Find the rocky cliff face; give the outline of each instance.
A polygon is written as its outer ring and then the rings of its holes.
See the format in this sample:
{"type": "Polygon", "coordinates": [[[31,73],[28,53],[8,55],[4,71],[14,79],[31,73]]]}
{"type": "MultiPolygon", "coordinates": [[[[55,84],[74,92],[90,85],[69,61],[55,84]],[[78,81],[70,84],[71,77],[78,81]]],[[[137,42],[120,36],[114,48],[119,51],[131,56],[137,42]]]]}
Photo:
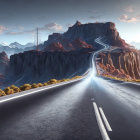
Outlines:
{"type": "Polygon", "coordinates": [[[102,72],[100,71],[101,74],[106,74],[118,77],[119,78],[137,79],[140,79],[140,51],[134,50],[134,49],[132,50],[113,50],[115,51],[101,53],[99,56],[100,60],[98,62],[99,67],[103,70],[102,72]]]}
{"type": "Polygon", "coordinates": [[[45,51],[53,51],[51,52],[56,51],[70,51],[79,50],[85,48],[91,48],[92,50],[93,46],[86,43],[86,42],[79,39],[73,40],[75,41],[70,41],[65,39],[65,40],[62,41],[64,42],[54,42],[47,46],[44,50],[45,51]]]}
{"type": "Polygon", "coordinates": [[[91,53],[90,53],[92,50],[83,49],[78,51],[64,52],[43,52],[29,51],[22,53],[13,55],[10,57],[9,70],[8,74],[7,79],[11,79],[10,83],[8,84],[13,84],[20,85],[25,83],[42,82],[46,81],[52,78],[62,79],[63,78],[68,78],[73,76],[82,74],[83,73],[89,68],[90,64],[91,53]]]}
{"type": "Polygon", "coordinates": [[[40,82],[44,82],[52,78],[60,79],[82,74],[89,68],[91,61],[90,62],[92,52],[100,48],[100,45],[99,45],[93,41],[99,37],[104,37],[104,42],[112,46],[112,51],[107,52],[100,54],[98,64],[99,68],[103,70],[102,73],[116,75],[120,77],[129,78],[139,78],[140,74],[140,70],[139,61],[140,54],[136,50],[130,49],[128,44],[123,40],[120,37],[115,27],[115,24],[111,22],[103,23],[97,23],[81,24],[80,22],[76,22],[73,26],[68,29],[68,31],[62,34],[56,33],[50,35],[48,39],[44,44],[40,46],[42,51],[38,52],[34,51],[26,51],[26,52],[13,55],[10,57],[9,70],[6,76],[6,83],[20,85],[26,83],[40,82]]]}
{"type": "Polygon", "coordinates": [[[3,53],[0,53],[0,72],[1,74],[5,74],[9,61],[7,54],[5,52],[1,52],[3,53]]]}
{"type": "Polygon", "coordinates": [[[5,52],[1,52],[3,53],[0,53],[0,89],[1,87],[2,86],[5,79],[5,73],[6,73],[9,62],[9,60],[7,54],[5,52]]]}
{"type": "Polygon", "coordinates": [[[48,41],[45,42],[44,45],[47,49],[47,46],[51,44],[51,43],[58,42],[62,44],[63,44],[64,48],[67,47],[67,43],[64,43],[68,41],[73,41],[77,39],[79,39],[86,42],[87,43],[95,47],[99,48],[95,42],[93,41],[97,38],[101,36],[101,37],[105,37],[105,42],[112,46],[127,47],[128,45],[124,40],[120,38],[119,33],[118,34],[116,27],[115,29],[115,24],[111,22],[103,23],[95,23],[81,24],[81,23],[77,21],[72,27],[69,27],[68,31],[63,34],[55,33],[49,36],[48,41]]]}

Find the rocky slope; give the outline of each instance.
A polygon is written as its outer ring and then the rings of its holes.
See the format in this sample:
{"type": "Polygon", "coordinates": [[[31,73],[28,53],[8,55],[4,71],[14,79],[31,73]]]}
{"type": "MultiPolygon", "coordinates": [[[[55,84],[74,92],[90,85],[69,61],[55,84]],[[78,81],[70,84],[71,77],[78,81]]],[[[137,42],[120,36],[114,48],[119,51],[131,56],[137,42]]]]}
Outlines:
{"type": "Polygon", "coordinates": [[[27,51],[23,53],[16,54],[11,56],[8,68],[8,72],[6,75],[6,80],[5,84],[13,84],[20,85],[25,83],[42,82],[46,81],[52,78],[60,79],[67,78],[84,73],[89,67],[91,62],[91,54],[95,51],[100,48],[100,45],[94,42],[95,39],[99,37],[104,37],[103,41],[111,46],[112,51],[107,52],[100,54],[98,63],[98,67],[102,70],[102,74],[108,74],[115,75],[126,78],[139,78],[139,71],[140,73],[139,64],[139,60],[140,54],[135,50],[130,48],[130,47],[124,40],[120,38],[119,33],[118,33],[114,23],[110,22],[104,23],[97,23],[81,24],[80,22],[76,22],[73,26],[69,28],[67,32],[63,33],[64,34],[55,33],[49,36],[48,40],[43,43],[45,44],[40,45],[40,52],[34,51],[27,51]]]}
{"type": "Polygon", "coordinates": [[[47,46],[44,50],[45,51],[70,51],[79,50],[83,48],[93,48],[92,45],[90,45],[83,41],[79,39],[77,39],[73,41],[65,40],[62,41],[64,42],[54,42],[47,46]]]}
{"type": "Polygon", "coordinates": [[[98,72],[102,75],[111,75],[119,78],[136,79],[140,79],[140,51],[132,49],[126,49],[128,50],[120,49],[119,50],[115,50],[108,52],[101,53],[99,56],[100,60],[99,58],[98,64],[100,68],[98,72]]]}
{"type": "Polygon", "coordinates": [[[118,46],[124,48],[129,46],[124,40],[120,38],[119,33],[118,33],[114,23],[110,22],[104,23],[94,23],[82,24],[78,21],[71,27],[69,27],[68,31],[67,31],[63,34],[55,33],[49,36],[48,40],[45,43],[44,41],[44,45],[46,48],[52,43],[57,42],[61,43],[64,47],[66,50],[67,48],[67,43],[64,42],[66,42],[73,41],[77,39],[79,39],[86,42],[87,43],[97,48],[99,48],[99,46],[93,41],[98,37],[104,37],[106,42],[107,43],[112,46],[118,46]]]}

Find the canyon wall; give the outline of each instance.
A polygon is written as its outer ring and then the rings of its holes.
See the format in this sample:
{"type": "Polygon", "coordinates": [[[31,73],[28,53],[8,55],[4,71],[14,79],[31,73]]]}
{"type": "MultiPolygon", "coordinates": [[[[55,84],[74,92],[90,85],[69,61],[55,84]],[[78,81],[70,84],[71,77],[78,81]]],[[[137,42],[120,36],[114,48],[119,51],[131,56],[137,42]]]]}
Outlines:
{"type": "Polygon", "coordinates": [[[115,76],[121,78],[136,79],[140,79],[140,51],[136,50],[132,49],[134,50],[123,50],[107,52],[101,53],[99,56],[100,60],[99,58],[98,65],[103,69],[103,73],[101,74],[107,74],[115,76]]]}
{"type": "Polygon", "coordinates": [[[80,75],[84,73],[90,66],[91,52],[93,50],[87,49],[83,49],[83,50],[67,52],[46,52],[28,51],[26,52],[13,55],[10,57],[9,70],[7,74],[7,82],[5,83],[20,85],[25,83],[44,82],[50,79],[54,78],[59,79],[68,78],[72,77],[76,75],[80,75]]]}

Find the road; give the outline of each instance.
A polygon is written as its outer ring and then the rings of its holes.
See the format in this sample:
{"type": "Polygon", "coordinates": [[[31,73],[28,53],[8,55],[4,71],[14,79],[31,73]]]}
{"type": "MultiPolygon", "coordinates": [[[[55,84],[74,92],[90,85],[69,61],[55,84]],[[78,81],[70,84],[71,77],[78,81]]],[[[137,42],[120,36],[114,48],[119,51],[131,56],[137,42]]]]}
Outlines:
{"type": "Polygon", "coordinates": [[[60,140],[101,140],[102,136],[99,129],[95,114],[95,111],[93,105],[94,101],[97,105],[97,106],[102,108],[109,123],[112,131],[106,130],[110,139],[113,140],[139,140],[140,138],[139,127],[140,129],[140,97],[139,88],[135,88],[135,90],[131,87],[129,88],[124,84],[103,79],[95,77],[93,78],[89,78],[73,83],[59,87],[54,88],[39,92],[33,95],[24,96],[24,97],[11,100],[0,104],[0,140],[60,140]]]}
{"type": "MultiPolygon", "coordinates": [[[[34,94],[33,92],[27,96],[23,96],[19,98],[19,93],[17,98],[5,99],[4,101],[0,100],[0,140],[103,140],[140,140],[140,135],[139,131],[140,125],[140,86],[135,84],[100,78],[101,77],[96,77],[96,71],[93,66],[92,72],[84,79],[63,85],[39,91],[34,94]]],[[[109,48],[97,38],[96,42],[105,47],[104,49],[109,48]]],[[[94,58],[97,53],[97,51],[94,55],[94,58]]],[[[94,60],[93,63],[94,66],[94,60]]]]}

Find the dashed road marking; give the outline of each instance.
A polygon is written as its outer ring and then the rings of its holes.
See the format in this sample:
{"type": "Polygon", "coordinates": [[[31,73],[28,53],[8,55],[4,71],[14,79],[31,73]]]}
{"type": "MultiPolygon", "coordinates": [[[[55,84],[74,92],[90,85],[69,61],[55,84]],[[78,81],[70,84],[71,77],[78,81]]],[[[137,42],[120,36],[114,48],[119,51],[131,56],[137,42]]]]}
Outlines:
{"type": "Polygon", "coordinates": [[[112,131],[112,129],[104,113],[102,108],[100,106],[99,109],[105,124],[108,131],[112,131]]]}
{"type": "Polygon", "coordinates": [[[95,113],[95,114],[99,128],[102,136],[103,140],[110,140],[109,136],[108,135],[102,120],[100,114],[96,103],[94,102],[93,101],[93,105],[95,113]]]}

